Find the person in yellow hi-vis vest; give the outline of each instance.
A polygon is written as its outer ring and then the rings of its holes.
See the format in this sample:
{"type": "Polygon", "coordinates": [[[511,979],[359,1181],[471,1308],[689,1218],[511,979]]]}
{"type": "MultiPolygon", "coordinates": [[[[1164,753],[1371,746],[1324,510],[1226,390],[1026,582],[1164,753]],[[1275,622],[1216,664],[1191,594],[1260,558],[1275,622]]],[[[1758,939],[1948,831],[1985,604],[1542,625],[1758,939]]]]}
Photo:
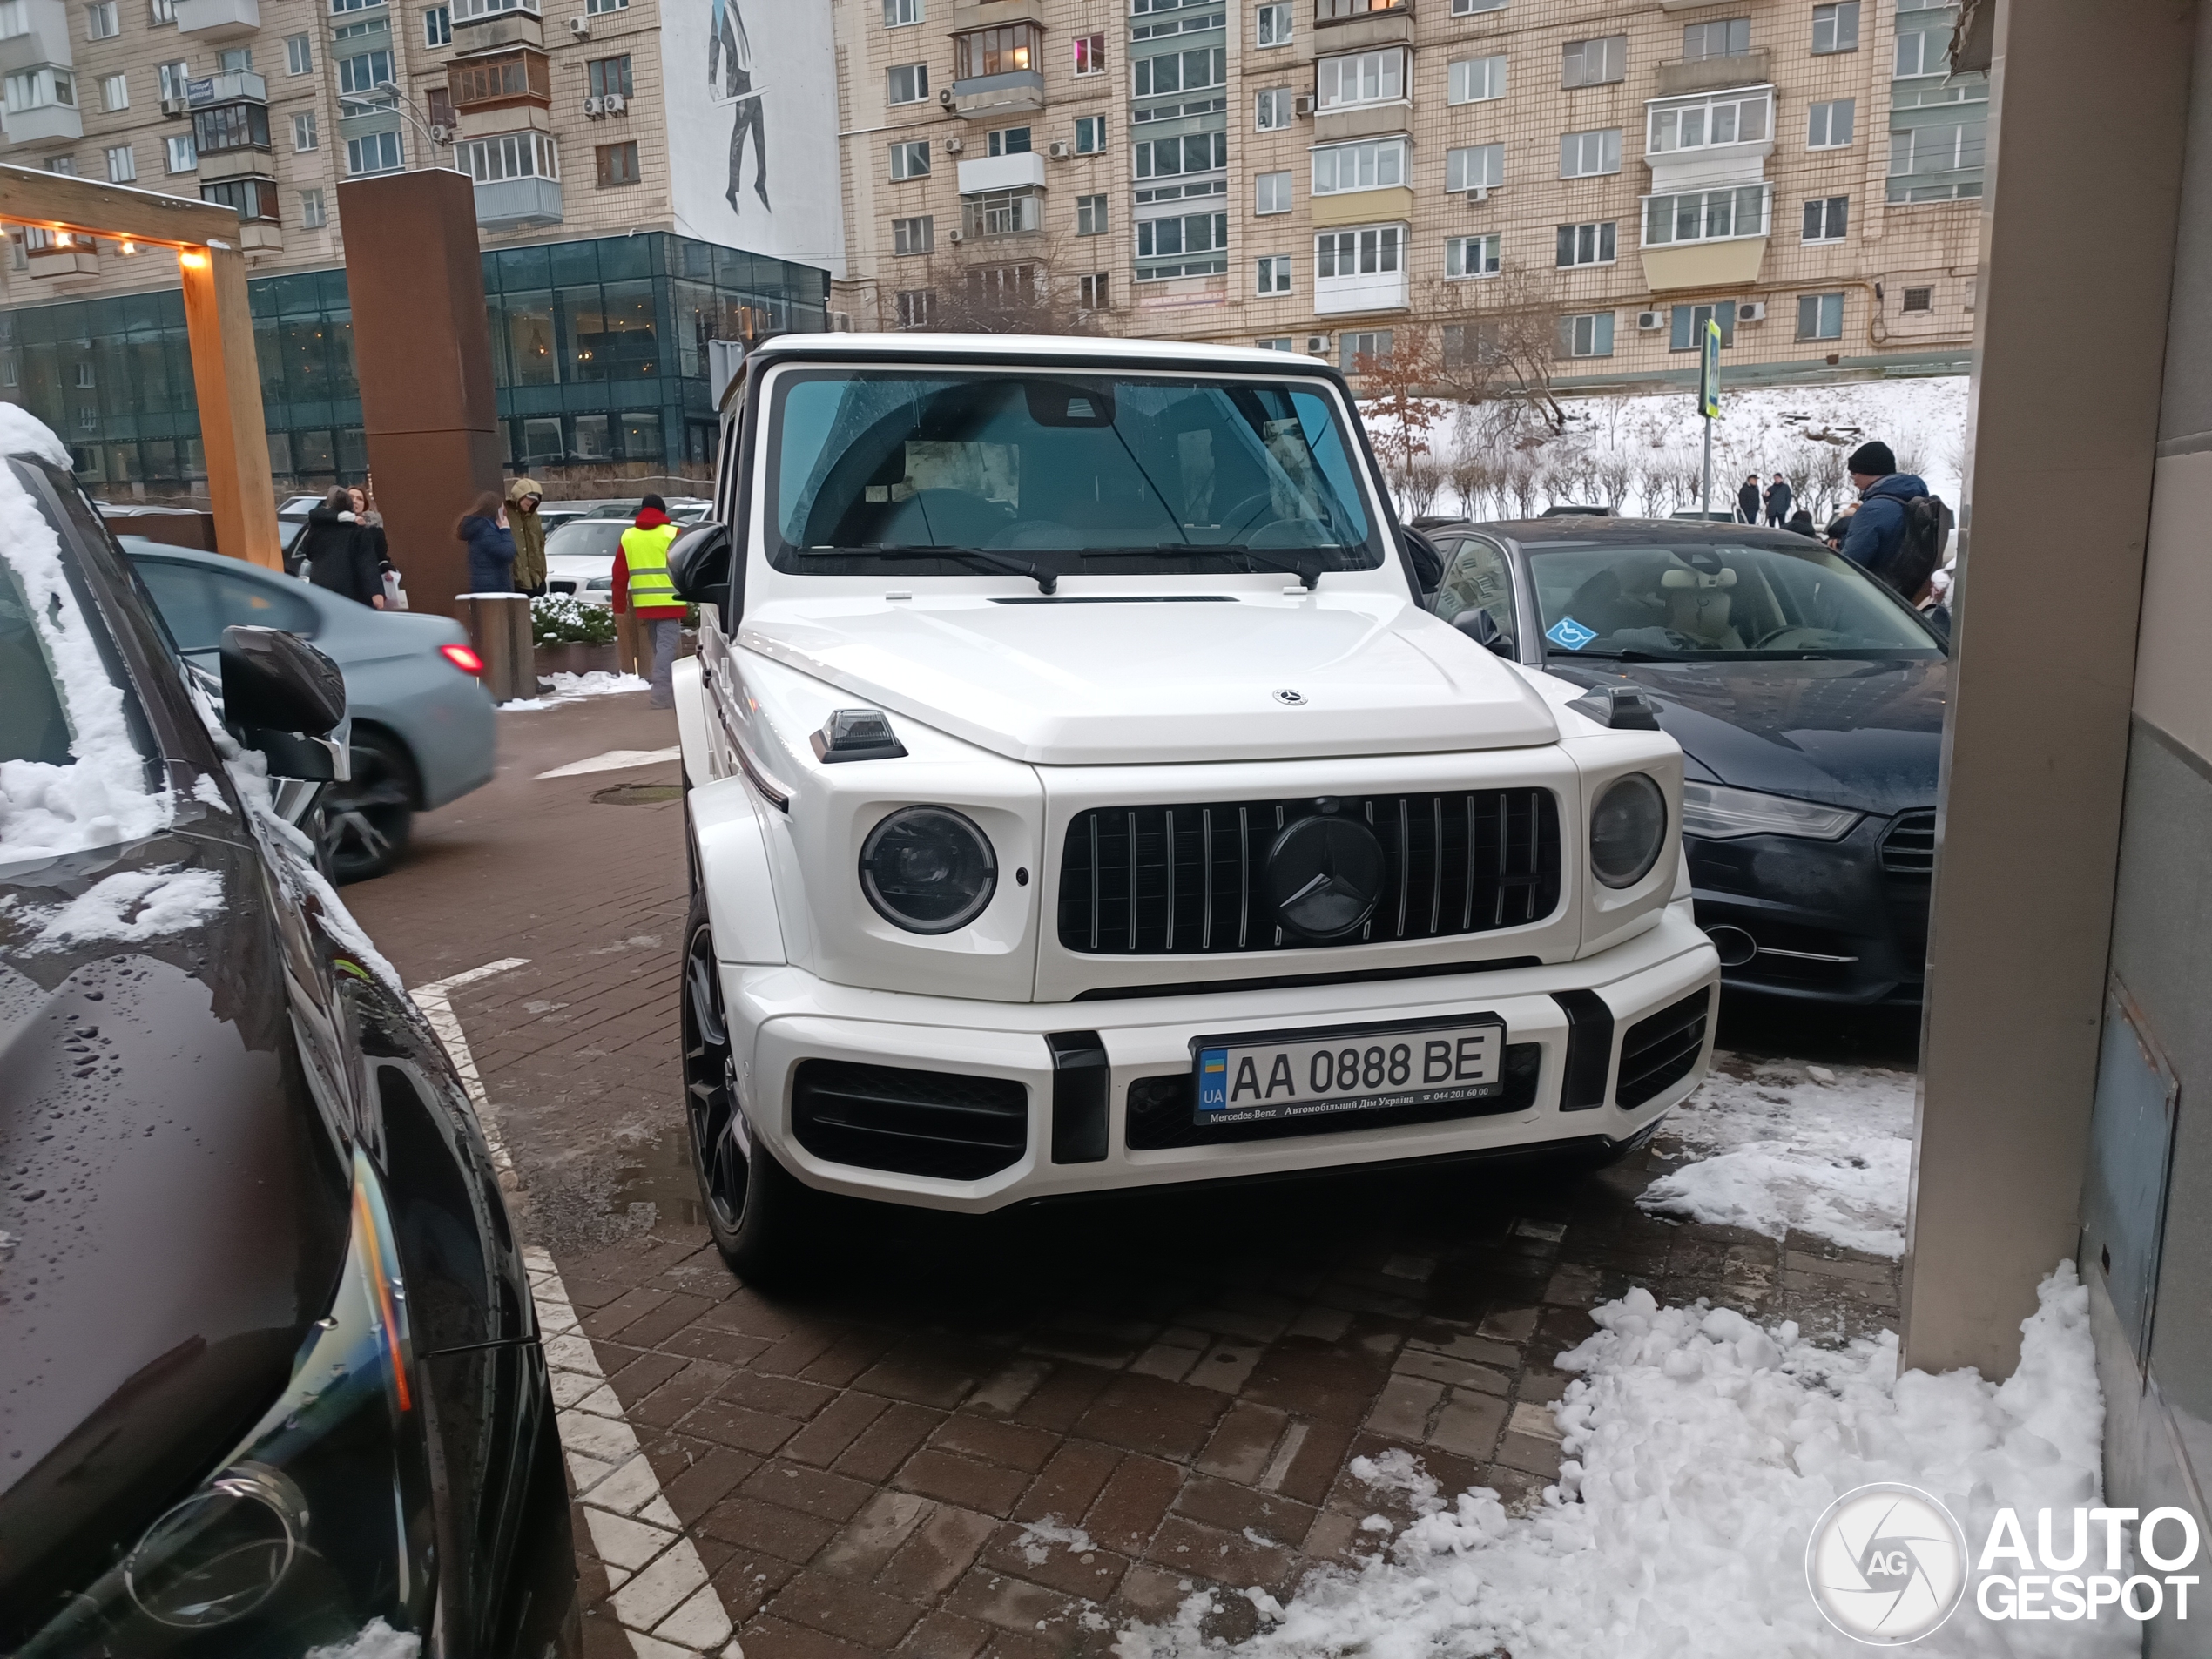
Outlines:
{"type": "Polygon", "coordinates": [[[664,500],[657,495],[645,495],[631,528],[623,532],[612,574],[612,602],[615,611],[634,611],[641,639],[651,658],[651,705],[658,708],[672,708],[672,670],[686,607],[676,595],[668,569],[667,552],[678,530],[666,515],[664,500]]]}

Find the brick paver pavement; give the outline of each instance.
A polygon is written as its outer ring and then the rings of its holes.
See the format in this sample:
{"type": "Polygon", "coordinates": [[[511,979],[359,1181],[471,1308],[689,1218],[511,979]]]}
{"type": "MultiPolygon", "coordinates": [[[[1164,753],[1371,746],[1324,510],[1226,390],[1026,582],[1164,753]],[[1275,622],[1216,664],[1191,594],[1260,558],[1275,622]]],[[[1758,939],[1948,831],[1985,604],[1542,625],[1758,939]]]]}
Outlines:
{"type": "MultiPolygon", "coordinates": [[[[1700,1298],[1825,1332],[1894,1322],[1898,1266],[1821,1244],[1652,1220],[1630,1202],[1652,1173],[1642,1163],[1577,1183],[1440,1171],[1150,1197],[975,1220],[896,1211],[812,1293],[773,1298],[737,1283],[685,1211],[675,1053],[677,946],[685,900],[679,806],[603,804],[605,789],[675,776],[672,767],[534,782],[535,772],[597,752],[670,743],[668,720],[630,697],[502,720],[508,759],[496,785],[425,823],[415,864],[347,896],[412,983],[510,955],[529,964],[453,995],[515,1160],[525,1231],[550,1246],[585,1336],[752,1659],[819,1659],[891,1652],[941,1659],[1102,1652],[1128,1620],[1166,1618],[1193,1592],[1218,1588],[1207,1633],[1234,1638],[1255,1628],[1248,1587],[1285,1597],[1308,1571],[1375,1547],[1364,1517],[1410,1518],[1404,1496],[1357,1479],[1352,1459],[1404,1447],[1448,1491],[1479,1483],[1524,1500],[1557,1474],[1557,1355],[1592,1330],[1588,1309],[1639,1283],[1669,1302],[1700,1298]]],[[[628,1653],[606,1600],[623,1568],[583,1561],[590,1650],[628,1653]]]]}

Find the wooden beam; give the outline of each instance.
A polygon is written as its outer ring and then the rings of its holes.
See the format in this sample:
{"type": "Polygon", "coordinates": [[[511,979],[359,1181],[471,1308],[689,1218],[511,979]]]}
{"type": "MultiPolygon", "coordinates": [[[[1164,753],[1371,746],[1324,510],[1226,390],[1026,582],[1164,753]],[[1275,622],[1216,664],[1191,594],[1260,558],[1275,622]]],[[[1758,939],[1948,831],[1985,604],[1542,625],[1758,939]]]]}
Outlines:
{"type": "Polygon", "coordinates": [[[219,551],[274,570],[284,568],[242,253],[233,247],[211,247],[179,254],[195,389],[219,551]]]}
{"type": "Polygon", "coordinates": [[[0,219],[78,232],[112,240],[128,239],[206,246],[212,241],[236,246],[239,221],[235,211],[226,206],[10,165],[0,165],[0,219]]]}

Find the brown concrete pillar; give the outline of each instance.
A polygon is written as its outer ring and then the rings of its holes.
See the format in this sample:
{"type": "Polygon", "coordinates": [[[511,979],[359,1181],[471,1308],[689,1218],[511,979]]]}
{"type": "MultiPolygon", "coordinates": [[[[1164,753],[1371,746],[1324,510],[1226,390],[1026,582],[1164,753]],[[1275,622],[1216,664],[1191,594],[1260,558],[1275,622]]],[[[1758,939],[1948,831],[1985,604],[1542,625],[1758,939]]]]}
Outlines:
{"type": "Polygon", "coordinates": [[[453,528],[480,492],[502,487],[489,335],[470,179],[448,170],[427,169],[341,183],[339,192],[355,355],[368,455],[395,566],[401,570],[415,608],[456,615],[454,596],[469,590],[465,551],[453,528]]]}
{"type": "Polygon", "coordinates": [[[496,704],[537,695],[529,598],[522,595],[460,594],[452,601],[483,664],[483,682],[496,704]]]}

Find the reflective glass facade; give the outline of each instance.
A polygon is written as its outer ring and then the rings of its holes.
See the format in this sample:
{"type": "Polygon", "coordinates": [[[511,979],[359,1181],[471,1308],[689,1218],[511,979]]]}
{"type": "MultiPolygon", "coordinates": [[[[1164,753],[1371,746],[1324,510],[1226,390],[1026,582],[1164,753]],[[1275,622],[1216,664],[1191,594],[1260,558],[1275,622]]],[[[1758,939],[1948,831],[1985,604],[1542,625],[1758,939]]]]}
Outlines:
{"type": "MultiPolygon", "coordinates": [[[[826,327],[829,276],[821,270],[656,233],[484,253],[482,261],[499,414],[509,465],[556,477],[567,467],[710,477],[715,437],[705,342],[740,334],[742,308],[753,308],[756,326],[810,329],[826,327]]],[[[152,496],[186,494],[204,475],[181,294],[173,291],[71,300],[0,312],[0,399],[24,404],[73,446],[81,475],[96,486],[145,485],[152,496]]],[[[280,495],[358,480],[368,469],[345,272],[334,269],[256,278],[248,282],[272,462],[280,495]]]]}

